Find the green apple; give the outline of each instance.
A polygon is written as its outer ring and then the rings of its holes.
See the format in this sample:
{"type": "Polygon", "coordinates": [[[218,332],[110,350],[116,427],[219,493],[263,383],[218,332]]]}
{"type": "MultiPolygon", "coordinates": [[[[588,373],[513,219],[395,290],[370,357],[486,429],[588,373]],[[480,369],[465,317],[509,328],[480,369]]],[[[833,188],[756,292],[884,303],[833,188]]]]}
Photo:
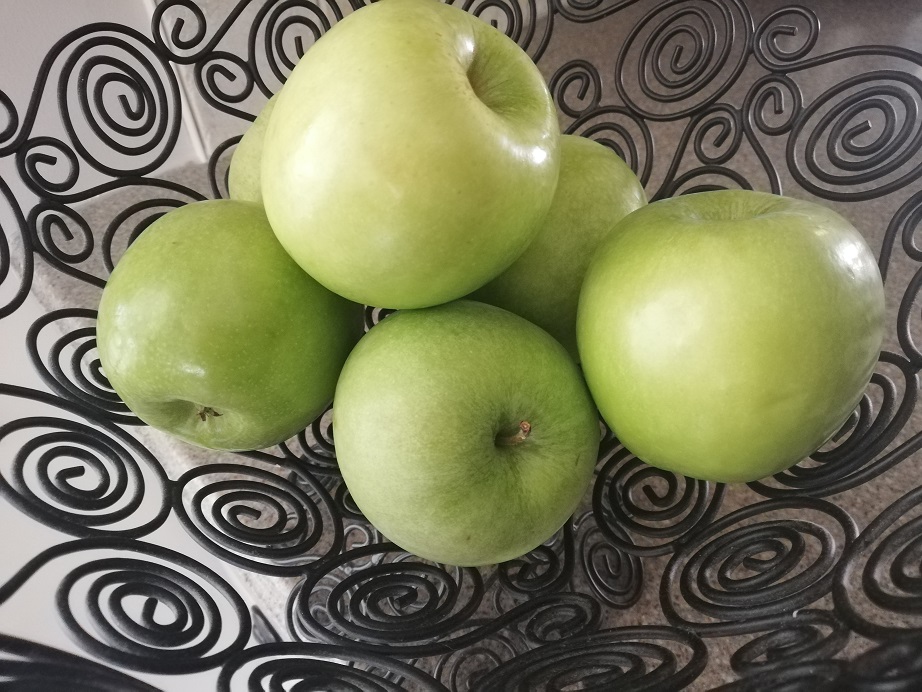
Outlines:
{"type": "Polygon", "coordinates": [[[547,331],[565,346],[574,358],[578,358],[576,339],[576,314],[582,281],[597,247],[619,220],[647,202],[643,187],[628,165],[609,148],[592,140],[572,135],[563,135],[560,147],[561,164],[559,181],[551,207],[536,237],[522,255],[502,274],[472,294],[471,298],[507,309],[533,322],[547,331]]]}
{"type": "Polygon", "coordinates": [[[537,68],[515,43],[493,27],[459,9],[433,0],[384,0],[356,11],[318,40],[293,70],[276,104],[265,137],[261,187],[269,220],[283,246],[306,271],[332,291],[358,302],[389,308],[427,307],[464,296],[499,274],[525,250],[550,206],[559,173],[559,127],[553,102],[537,68]]]}
{"type": "Polygon", "coordinates": [[[238,143],[231,160],[228,175],[228,191],[231,199],[262,204],[261,177],[261,166],[263,146],[266,131],[278,94],[271,97],[238,143]]]}
{"type": "Polygon", "coordinates": [[[221,200],[192,203],[167,213],[148,227],[126,251],[109,278],[101,299],[97,324],[98,353],[107,379],[128,407],[145,422],[191,443],[214,449],[241,450],[269,447],[297,433],[322,412],[331,399],[342,364],[362,332],[362,308],[334,295],[304,273],[277,242],[261,207],[252,203],[221,200]]]}
{"type": "Polygon", "coordinates": [[[836,432],[858,403],[876,364],[883,338],[884,292],[875,258],[861,235],[841,215],[814,203],[749,191],[734,190],[701,193],[655,202],[627,216],[604,242],[584,279],[577,320],[578,344],[586,379],[601,414],[627,449],[654,466],[701,479],[728,482],[748,482],[779,472],[815,451],[836,432]]]}
{"type": "Polygon", "coordinates": [[[403,549],[437,562],[469,566],[495,563],[515,558],[537,547],[562,526],[575,509],[592,478],[599,445],[599,419],[580,372],[561,345],[540,328],[505,310],[472,301],[458,301],[436,307],[395,313],[368,331],[348,359],[337,386],[333,414],[337,459],[350,494],[372,524],[403,549]]]}

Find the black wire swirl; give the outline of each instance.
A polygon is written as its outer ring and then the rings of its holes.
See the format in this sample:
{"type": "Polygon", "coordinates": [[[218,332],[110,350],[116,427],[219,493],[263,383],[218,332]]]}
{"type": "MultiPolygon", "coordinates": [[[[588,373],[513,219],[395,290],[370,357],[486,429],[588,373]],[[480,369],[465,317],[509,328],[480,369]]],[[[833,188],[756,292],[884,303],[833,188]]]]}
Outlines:
{"type": "MultiPolygon", "coordinates": [[[[505,613],[501,619],[509,622],[522,618],[522,623],[519,627],[532,647],[566,640],[596,631],[600,620],[600,608],[598,603],[587,595],[569,592],[563,592],[532,600],[505,613]]],[[[493,622],[488,629],[496,629],[497,623],[493,622]]]]}
{"type": "Polygon", "coordinates": [[[848,643],[850,632],[836,616],[834,612],[822,610],[802,610],[796,612],[776,629],[753,638],[734,652],[730,660],[731,669],[743,676],[775,668],[786,668],[797,663],[832,659],[848,643]]]}
{"type": "Polygon", "coordinates": [[[0,131],[0,144],[4,143],[14,136],[18,129],[19,125],[19,115],[13,102],[7,94],[0,90],[0,108],[3,115],[1,121],[6,123],[0,131]]]}
{"type": "Polygon", "coordinates": [[[557,69],[549,81],[548,86],[554,100],[559,109],[566,115],[573,118],[578,118],[598,108],[602,97],[601,77],[596,67],[586,60],[578,59],[564,64],[557,69]]]}
{"type": "Polygon", "coordinates": [[[342,8],[337,2],[304,0],[273,0],[264,4],[251,25],[248,44],[254,76],[261,91],[267,97],[276,92],[309,48],[338,21],[344,17],[344,10],[352,9],[344,2],[342,8]],[[264,58],[266,68],[261,67],[264,58]]]}
{"type": "Polygon", "coordinates": [[[88,184],[81,191],[78,186],[83,163],[109,177],[145,175],[162,165],[171,154],[178,138],[181,121],[181,109],[178,83],[174,74],[150,40],[135,30],[116,24],[103,22],[88,25],[70,33],[57,42],[42,63],[28,110],[17,133],[0,142],[0,157],[14,152],[22,180],[37,194],[67,202],[93,195],[88,184]],[[70,143],[47,136],[28,137],[36,120],[49,79],[59,67],[56,92],[62,126],[70,143]],[[79,108],[77,117],[70,111],[79,108]]]}
{"type": "MultiPolygon", "coordinates": [[[[11,277],[14,264],[14,246],[20,258],[18,264],[19,284],[6,299],[0,296],[0,319],[10,315],[22,305],[29,293],[33,279],[34,265],[34,257],[31,239],[26,220],[19,205],[7,183],[0,176],[0,289],[11,277]]],[[[6,97],[0,91],[0,96],[6,97]]],[[[11,119],[11,124],[16,121],[11,119]]]]}
{"type": "Polygon", "coordinates": [[[326,481],[332,484],[330,490],[334,497],[338,510],[344,519],[358,522],[352,526],[366,530],[374,529],[364,516],[352,497],[344,481],[341,477],[329,477],[326,481]]]}
{"type": "Polygon", "coordinates": [[[136,236],[166,211],[186,203],[206,199],[200,193],[181,185],[162,180],[125,178],[94,188],[88,194],[101,194],[117,191],[122,198],[120,210],[101,234],[101,243],[84,217],[72,208],[56,200],[41,200],[31,210],[27,221],[35,251],[50,265],[59,271],[102,289],[109,274],[120,256],[136,236]]]}
{"type": "Polygon", "coordinates": [[[911,73],[894,70],[878,70],[855,75],[836,84],[815,98],[796,122],[788,139],[786,156],[790,173],[802,188],[821,198],[843,201],[868,200],[883,196],[905,187],[922,175],[922,164],[918,155],[922,147],[922,81],[911,73]]]}
{"type": "Polygon", "coordinates": [[[223,667],[217,681],[217,692],[245,689],[255,692],[278,692],[282,690],[328,690],[332,692],[398,692],[402,690],[418,690],[422,692],[449,692],[438,681],[410,665],[397,660],[370,653],[357,648],[314,644],[280,642],[251,647],[231,658],[223,667]]]}
{"type": "Polygon", "coordinates": [[[779,9],[771,13],[762,20],[755,31],[753,39],[753,55],[763,67],[771,71],[783,70],[803,59],[812,51],[819,37],[820,23],[816,13],[807,6],[792,6],[779,9]]]}
{"type": "Polygon", "coordinates": [[[555,0],[555,10],[572,22],[590,23],[620,11],[634,4],[640,0],[555,0]]]}
{"type": "Polygon", "coordinates": [[[259,5],[253,17],[247,11],[253,3],[248,0],[239,1],[210,36],[207,19],[201,9],[191,0],[168,0],[157,5],[152,20],[153,32],[160,47],[177,63],[194,65],[195,81],[199,92],[208,104],[216,109],[245,120],[254,120],[253,109],[237,107],[258,91],[265,99],[275,93],[286,80],[291,71],[310,46],[352,9],[348,2],[301,0],[270,0],[259,5]],[[246,51],[219,49],[238,24],[243,25],[242,19],[246,21],[247,39],[246,51]],[[166,27],[171,16],[173,25],[166,27]]]}
{"type": "Polygon", "coordinates": [[[143,424],[118,397],[103,373],[96,349],[95,311],[77,308],[52,311],[38,318],[26,334],[27,346],[34,368],[47,386],[60,396],[76,401],[95,410],[97,415],[110,422],[125,425],[139,425],[143,424]],[[44,333],[64,332],[47,347],[44,333]],[[69,352],[69,363],[65,360],[69,352]]]}
{"type": "Polygon", "coordinates": [[[775,194],[782,194],[781,177],[775,163],[761,144],[757,133],[775,137],[788,134],[802,114],[804,97],[798,84],[786,75],[766,75],[754,81],[744,99],[742,109],[742,126],[746,136],[768,176],[770,191],[775,194]]]}
{"type": "Polygon", "coordinates": [[[853,543],[858,531],[853,519],[842,509],[826,501],[810,498],[793,498],[764,501],[744,507],[718,519],[683,542],[664,569],[660,586],[660,603],[669,624],[691,629],[705,636],[724,636],[770,628],[777,616],[793,612],[819,600],[830,591],[838,558],[853,543]],[[828,527],[818,522],[820,518],[828,527]]]}
{"type": "MultiPolygon", "coordinates": [[[[918,313],[916,306],[922,292],[922,266],[919,266],[912,276],[900,302],[897,318],[897,337],[901,348],[915,369],[922,367],[922,350],[916,344],[916,337],[913,333],[919,331],[918,322],[913,322],[918,313]]],[[[903,248],[909,258],[915,260],[918,250],[915,244],[915,231],[919,228],[918,221],[922,207],[919,195],[914,195],[895,216],[891,226],[903,224],[903,248]],[[908,214],[905,210],[908,206],[910,210],[908,214]]]]}
{"type": "Polygon", "coordinates": [[[168,57],[170,61],[179,64],[191,64],[212,50],[223,37],[236,19],[247,7],[249,0],[239,1],[222,25],[209,40],[205,42],[208,31],[207,19],[204,12],[194,0],[165,0],[157,4],[152,15],[150,32],[160,52],[168,57]],[[171,26],[167,29],[168,14],[173,17],[171,26]]]}
{"type": "Polygon", "coordinates": [[[745,130],[742,125],[742,117],[738,108],[720,102],[702,110],[691,118],[681,136],[674,155],[660,187],[652,197],[652,201],[691,193],[730,188],[755,189],[754,185],[741,173],[725,165],[739,152],[745,130]],[[686,158],[689,143],[691,143],[695,160],[693,165],[683,173],[677,174],[686,158]]]}
{"type": "Polygon", "coordinates": [[[916,487],[890,504],[865,528],[851,546],[847,548],[837,566],[833,588],[833,597],[837,611],[850,628],[868,638],[880,641],[890,638],[905,637],[922,634],[922,578],[920,574],[920,558],[922,552],[922,517],[917,510],[922,503],[922,487],[916,487]]]}
{"type": "Polygon", "coordinates": [[[3,681],[3,688],[10,690],[69,690],[73,692],[158,692],[157,688],[96,662],[41,644],[0,633],[0,677],[3,681]]]}
{"type": "Polygon", "coordinates": [[[497,565],[496,572],[499,584],[504,589],[517,596],[530,598],[559,591],[568,583],[573,574],[575,562],[575,545],[572,525],[568,522],[553,538],[523,556],[497,565]]]}
{"type": "Polygon", "coordinates": [[[710,164],[706,164],[694,168],[665,183],[650,199],[654,201],[668,197],[703,192],[727,189],[734,189],[751,190],[755,189],[751,182],[741,173],[725,166],[710,164]]]}
{"type": "Polygon", "coordinates": [[[536,692],[580,688],[584,689],[679,690],[692,683],[705,669],[708,659],[707,649],[703,641],[692,633],[676,628],[649,626],[610,629],[537,648],[514,658],[480,679],[480,690],[527,690],[536,692]]]}
{"type": "Polygon", "coordinates": [[[470,645],[495,632],[519,623],[525,637],[535,645],[592,631],[598,624],[599,607],[593,600],[580,594],[562,593],[534,597],[491,620],[482,627],[472,629],[470,619],[484,601],[485,589],[481,571],[473,568],[452,568],[414,558],[388,542],[348,550],[316,566],[314,571],[292,591],[288,605],[288,626],[290,635],[297,640],[318,641],[344,645],[359,644],[369,650],[404,658],[445,654],[470,645]]]}
{"type": "Polygon", "coordinates": [[[634,26],[624,41],[615,66],[615,84],[622,101],[636,113],[650,120],[671,120],[683,118],[714,102],[734,84],[746,65],[753,28],[749,9],[738,0],[704,0],[693,5],[685,0],[668,0],[657,4],[634,26]]]}
{"type": "Polygon", "coordinates": [[[646,185],[649,180],[653,165],[654,153],[654,144],[652,134],[647,123],[625,108],[619,107],[603,107],[598,109],[588,111],[565,128],[565,134],[573,134],[590,138],[610,148],[623,159],[637,176],[642,184],[646,185]]]}
{"type": "Polygon", "coordinates": [[[50,264],[65,273],[97,287],[102,288],[105,284],[105,279],[94,274],[83,271],[76,266],[84,263],[93,256],[96,243],[93,233],[86,220],[78,213],[67,206],[53,200],[43,200],[33,207],[29,215],[28,224],[33,237],[34,250],[50,264]]]}
{"type": "Polygon", "coordinates": [[[0,425],[0,444],[8,445],[4,458],[9,460],[0,476],[0,495],[25,514],[58,531],[77,536],[109,535],[127,537],[145,536],[163,524],[170,511],[168,480],[162,467],[146,448],[114,425],[96,417],[94,409],[85,409],[78,403],[41,392],[11,385],[0,384],[0,398],[14,397],[55,410],[56,415],[30,416],[12,420],[0,425]],[[77,415],[87,422],[59,417],[61,411],[77,415]]]}
{"type": "Polygon", "coordinates": [[[760,671],[734,682],[714,688],[712,692],[759,692],[770,689],[774,692],[836,692],[845,689],[843,678],[846,668],[845,662],[833,659],[813,661],[775,668],[767,671],[760,671]]]}
{"type": "Polygon", "coordinates": [[[103,233],[101,252],[104,266],[110,272],[129,245],[149,226],[167,212],[191,202],[203,200],[207,198],[197,191],[184,186],[166,181],[145,180],[124,186],[120,192],[125,200],[120,212],[113,217],[103,233]]]}
{"type": "Polygon", "coordinates": [[[343,528],[327,490],[305,470],[277,464],[275,471],[239,464],[205,464],[188,470],[173,485],[173,500],[176,514],[189,534],[210,551],[230,563],[251,571],[276,576],[296,576],[304,573],[306,567],[322,558],[339,553],[343,545],[343,528]],[[285,475],[286,470],[297,475],[300,481],[297,485],[285,475]]]}
{"type": "Polygon", "coordinates": [[[375,325],[389,315],[394,313],[395,309],[382,308],[366,305],[364,311],[364,323],[366,332],[369,330],[375,325]]]}
{"type": "MultiPolygon", "coordinates": [[[[223,650],[214,651],[224,631],[219,605],[206,588],[195,579],[172,567],[151,561],[152,555],[145,553],[145,559],[107,558],[87,563],[69,573],[58,588],[58,602],[62,620],[82,647],[97,656],[136,670],[174,674],[208,669],[220,664],[233,651],[243,647],[249,637],[249,630],[238,626],[238,634],[231,646],[223,650]],[[89,580],[85,595],[78,594],[73,601],[89,606],[92,616],[90,630],[82,626],[71,607],[71,593],[84,579],[89,580]],[[131,615],[126,601],[138,597],[146,599],[144,611],[138,620],[131,615]],[[173,618],[164,624],[155,618],[156,605],[171,612],[173,618]]],[[[239,597],[225,582],[223,596],[236,602],[239,597]]],[[[199,562],[184,565],[188,568],[200,569],[199,562]]]]}
{"type": "Polygon", "coordinates": [[[549,44],[553,28],[553,12],[551,0],[449,0],[449,4],[456,6],[490,24],[513,40],[535,61],[539,60],[549,44]]]}
{"type": "Polygon", "coordinates": [[[336,459],[332,423],[332,407],[328,407],[323,413],[293,439],[279,445],[280,450],[284,457],[297,461],[318,477],[328,477],[341,478],[338,465],[336,459]]]}
{"type": "MultiPolygon", "coordinates": [[[[916,234],[922,227],[922,192],[916,192],[903,203],[891,219],[886,230],[882,244],[879,260],[880,271],[886,285],[891,264],[897,260],[893,256],[894,249],[901,249],[909,260],[922,264],[922,249],[916,239],[916,234]]],[[[909,335],[899,334],[900,344],[907,356],[917,365],[922,365],[922,351],[915,348],[909,335]]],[[[898,327],[906,321],[907,314],[901,309],[898,327]]],[[[900,307],[906,303],[905,295],[900,307]]],[[[919,289],[914,288],[912,295],[919,289]]]]}
{"type": "Polygon", "coordinates": [[[842,681],[847,692],[914,692],[922,687],[922,638],[914,637],[909,639],[892,641],[876,647],[858,656],[849,663],[847,672],[842,681]]]}
{"type": "MultiPolygon", "coordinates": [[[[484,638],[462,649],[440,657],[433,670],[433,677],[444,682],[449,689],[460,692],[483,689],[480,683],[483,677],[503,663],[528,650],[527,641],[514,629],[508,629],[484,638]]],[[[475,627],[484,625],[488,621],[473,619],[470,624],[475,627]]]]}
{"type": "Polygon", "coordinates": [[[806,462],[802,462],[772,477],[771,481],[759,481],[748,484],[753,490],[766,497],[802,496],[825,497],[857,487],[892,468],[922,447],[922,435],[917,434],[891,448],[892,444],[905,429],[911,418],[917,401],[919,387],[917,366],[898,355],[882,351],[877,370],[872,376],[869,387],[852,415],[832,441],[816,452],[806,462]],[[876,408],[872,399],[879,400],[876,408]]]}
{"type": "Polygon", "coordinates": [[[54,600],[64,629],[81,649],[112,664],[138,671],[176,675],[206,670],[222,665],[227,659],[244,648],[250,636],[251,622],[245,603],[233,588],[220,576],[199,562],[178,552],[153,544],[118,538],[95,538],[62,543],[44,551],[31,560],[0,588],[0,603],[5,603],[40,569],[54,561],[70,557],[79,559],[79,564],[69,570],[59,583],[54,600]],[[138,609],[135,605],[139,600],[144,604],[138,609]]]}
{"type": "MultiPolygon", "coordinates": [[[[644,569],[642,561],[638,556],[621,550],[611,542],[597,524],[592,513],[586,512],[575,521],[580,567],[596,597],[612,608],[627,609],[636,604],[642,595],[644,584],[644,569]]],[[[629,535],[616,523],[608,523],[608,529],[616,535],[624,542],[631,542],[629,535]]]]}
{"type": "Polygon", "coordinates": [[[682,541],[707,527],[719,511],[725,490],[725,485],[687,478],[646,465],[622,447],[607,460],[599,471],[593,487],[593,515],[597,525],[614,547],[626,554],[641,556],[663,555],[672,552],[682,541]]]}
{"type": "Polygon", "coordinates": [[[262,644],[273,643],[282,641],[281,637],[267,615],[257,606],[251,606],[250,610],[252,621],[252,639],[257,644],[262,644]]]}
{"type": "Polygon", "coordinates": [[[789,132],[802,114],[804,97],[800,87],[792,78],[783,75],[766,75],[753,82],[744,100],[743,111],[746,116],[745,124],[749,125],[751,131],[756,130],[769,136],[779,136],[789,132]]]}
{"type": "Polygon", "coordinates": [[[315,570],[291,593],[288,606],[289,634],[297,640],[317,640],[346,645],[357,643],[377,646],[382,652],[393,655],[399,650],[407,656],[428,655],[453,650],[444,644],[429,643],[458,631],[476,610],[484,597],[484,586],[480,572],[473,568],[449,568],[413,558],[392,544],[384,543],[352,549],[315,566],[315,570]],[[333,588],[325,589],[321,583],[325,576],[333,588]]]}
{"type": "Polygon", "coordinates": [[[195,63],[194,74],[195,83],[199,93],[208,104],[217,109],[242,119],[248,119],[249,113],[234,106],[246,101],[254,91],[255,79],[250,66],[245,59],[233,53],[224,51],[211,51],[202,61],[195,63]]]}
{"type": "Polygon", "coordinates": [[[65,193],[74,187],[80,176],[80,162],[77,155],[69,145],[58,139],[46,136],[38,136],[28,140],[16,152],[16,162],[20,177],[35,194],[41,196],[52,196],[65,193]]]}

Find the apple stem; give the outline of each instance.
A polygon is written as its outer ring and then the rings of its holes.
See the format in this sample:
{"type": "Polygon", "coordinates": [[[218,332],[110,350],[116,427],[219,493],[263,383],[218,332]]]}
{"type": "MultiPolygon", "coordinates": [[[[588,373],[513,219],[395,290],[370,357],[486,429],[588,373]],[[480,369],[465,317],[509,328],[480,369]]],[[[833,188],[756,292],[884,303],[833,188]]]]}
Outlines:
{"type": "Polygon", "coordinates": [[[527,421],[522,420],[518,425],[518,429],[514,434],[503,436],[501,435],[496,437],[496,442],[497,446],[506,447],[511,447],[522,443],[529,435],[531,431],[531,424],[527,421]]]}
{"type": "Polygon", "coordinates": [[[222,415],[222,414],[216,411],[211,407],[204,406],[200,409],[197,414],[201,421],[205,422],[209,416],[218,417],[222,415]]]}

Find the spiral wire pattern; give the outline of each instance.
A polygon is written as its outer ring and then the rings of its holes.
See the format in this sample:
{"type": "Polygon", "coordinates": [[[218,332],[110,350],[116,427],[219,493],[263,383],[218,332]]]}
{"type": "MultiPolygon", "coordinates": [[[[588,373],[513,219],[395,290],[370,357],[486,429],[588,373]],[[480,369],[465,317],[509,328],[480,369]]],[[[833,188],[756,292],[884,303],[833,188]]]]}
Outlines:
{"type": "MultiPolygon", "coordinates": [[[[917,403],[922,356],[922,245],[917,236],[922,223],[922,54],[910,45],[830,45],[836,15],[819,4],[792,4],[769,10],[745,0],[456,0],[451,3],[503,31],[536,61],[548,82],[564,132],[594,139],[624,158],[654,199],[726,187],[811,196],[879,225],[879,263],[891,307],[887,344],[864,396],[843,428],[814,455],[780,474],[742,487],[689,479],[646,466],[606,429],[592,487],[576,514],[544,546],[503,565],[462,569],[421,560],[390,543],[362,517],[338,471],[331,409],[276,449],[212,457],[173,473],[144,426],[114,393],[96,354],[95,300],[126,248],[164,212],[196,200],[227,197],[227,169],[244,129],[312,45],[366,0],[235,0],[214,11],[194,0],[163,0],[144,30],[99,20],[56,38],[31,78],[35,88],[18,98],[0,81],[0,322],[19,311],[31,290],[42,296],[45,281],[63,281],[68,295],[18,334],[42,389],[0,383],[0,397],[15,414],[0,422],[0,496],[20,516],[54,538],[2,573],[0,607],[19,598],[55,617],[69,644],[50,645],[0,632],[0,679],[18,689],[151,690],[177,676],[210,674],[218,690],[446,690],[683,689],[717,669],[726,690],[916,690],[922,684],[921,491],[911,478],[922,444],[917,403]],[[247,578],[271,580],[288,594],[280,613],[261,608],[187,548],[159,545],[169,523],[185,530],[184,539],[247,578]],[[219,122],[215,140],[204,137],[206,164],[194,183],[167,174],[178,159],[193,110],[219,122]],[[53,594],[29,589],[54,574],[53,594]],[[731,646],[726,663],[710,653],[731,646]],[[893,497],[874,505],[877,490],[893,497]],[[108,201],[103,219],[94,204],[108,201]]],[[[366,330],[391,312],[366,306],[366,330]]]]}

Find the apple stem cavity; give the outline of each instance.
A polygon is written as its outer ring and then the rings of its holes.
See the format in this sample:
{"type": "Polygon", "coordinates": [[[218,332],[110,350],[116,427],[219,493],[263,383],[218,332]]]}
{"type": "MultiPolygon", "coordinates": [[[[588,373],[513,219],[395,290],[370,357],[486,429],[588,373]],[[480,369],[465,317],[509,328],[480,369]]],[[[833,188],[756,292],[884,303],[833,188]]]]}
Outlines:
{"type": "Polygon", "coordinates": [[[222,415],[221,413],[215,410],[212,407],[204,406],[196,413],[202,422],[204,422],[210,417],[218,417],[222,415]]]}
{"type": "Polygon", "coordinates": [[[519,445],[527,439],[531,431],[531,424],[527,421],[522,420],[519,424],[515,433],[508,435],[498,435],[495,439],[496,445],[502,447],[513,447],[519,445]]]}

